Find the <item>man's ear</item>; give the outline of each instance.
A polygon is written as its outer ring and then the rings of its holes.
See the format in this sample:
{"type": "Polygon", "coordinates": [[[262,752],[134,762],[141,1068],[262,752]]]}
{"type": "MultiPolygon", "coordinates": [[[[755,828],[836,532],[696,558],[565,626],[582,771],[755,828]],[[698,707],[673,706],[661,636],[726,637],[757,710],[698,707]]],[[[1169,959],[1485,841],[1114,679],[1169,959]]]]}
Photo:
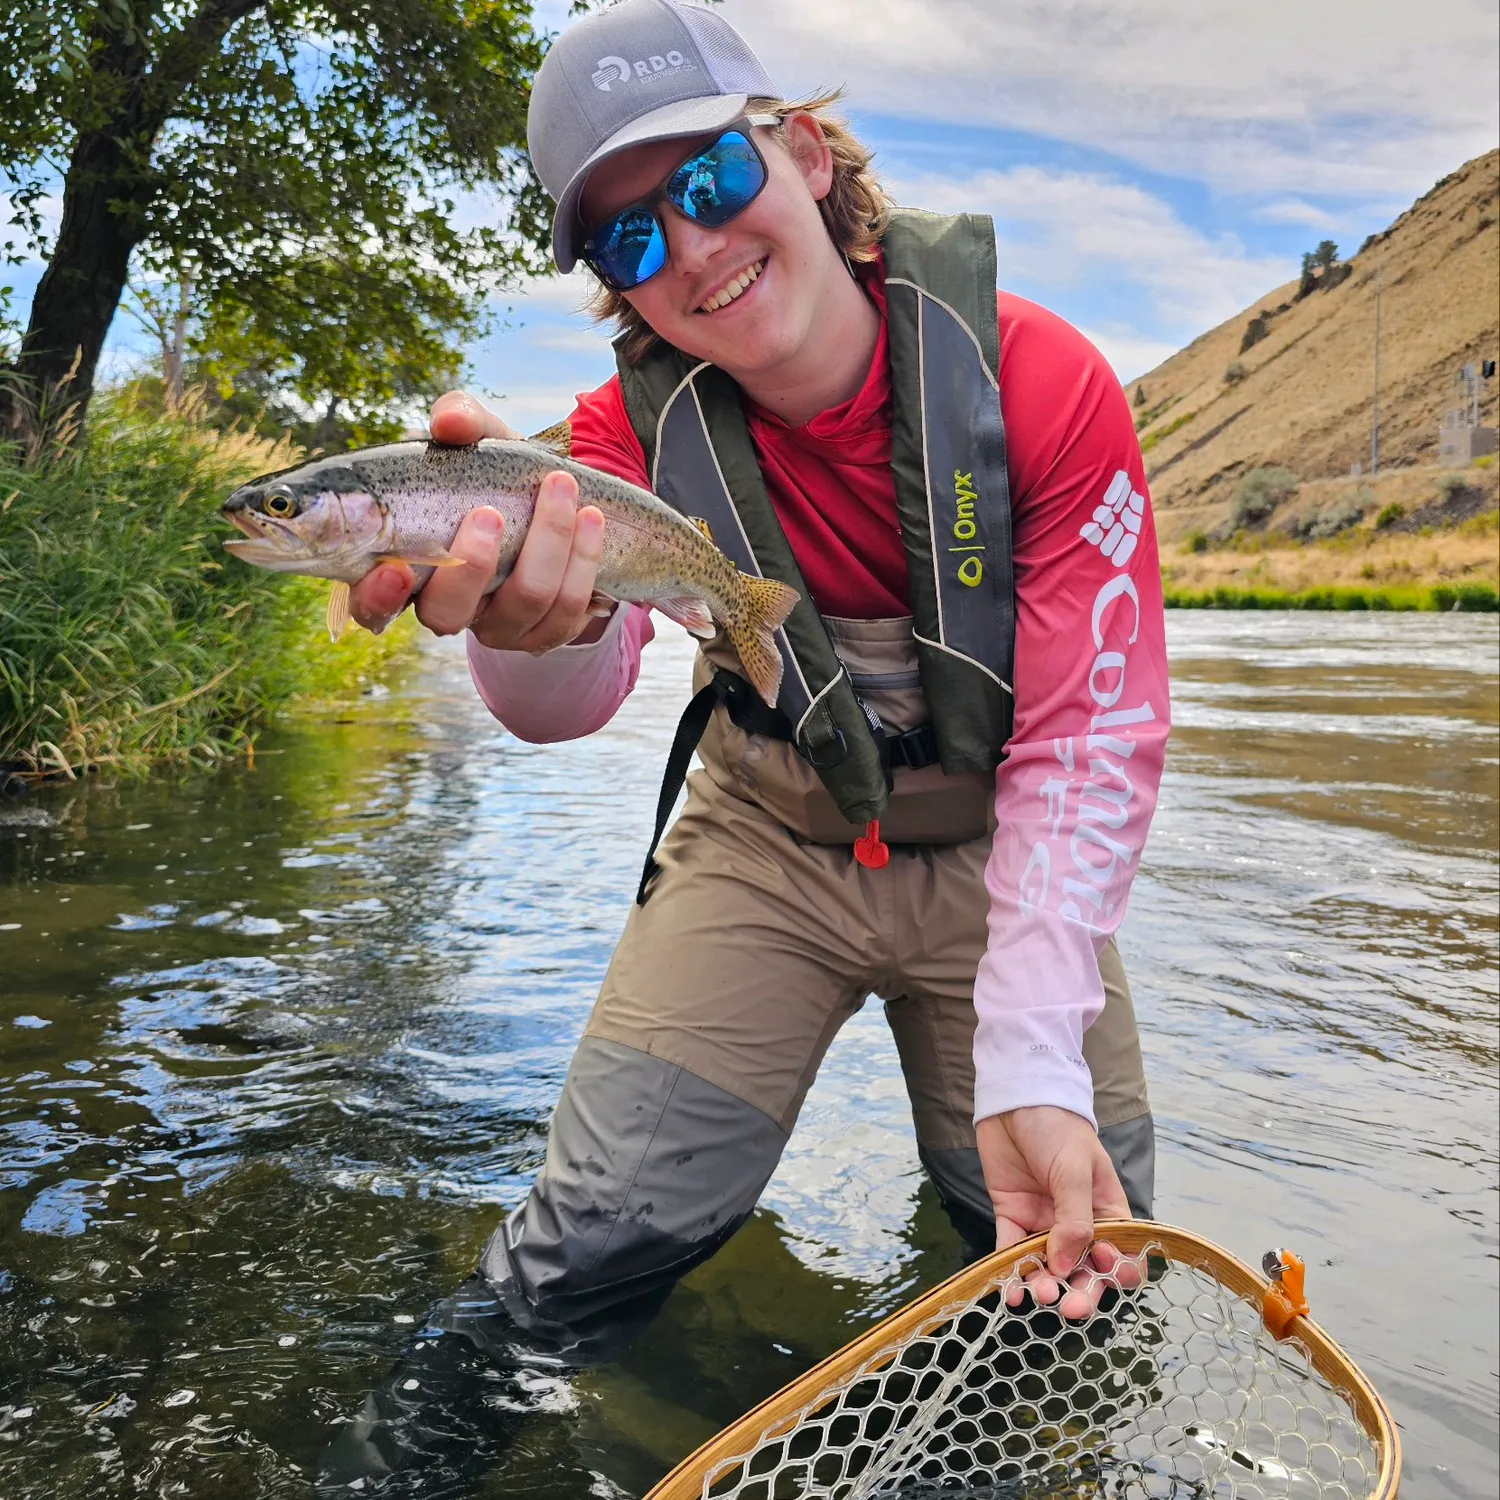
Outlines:
{"type": "Polygon", "coordinates": [[[800,111],[785,117],[782,123],[783,137],[788,153],[803,177],[814,200],[819,201],[826,197],[832,186],[834,167],[832,153],[819,121],[811,112],[800,111]]]}

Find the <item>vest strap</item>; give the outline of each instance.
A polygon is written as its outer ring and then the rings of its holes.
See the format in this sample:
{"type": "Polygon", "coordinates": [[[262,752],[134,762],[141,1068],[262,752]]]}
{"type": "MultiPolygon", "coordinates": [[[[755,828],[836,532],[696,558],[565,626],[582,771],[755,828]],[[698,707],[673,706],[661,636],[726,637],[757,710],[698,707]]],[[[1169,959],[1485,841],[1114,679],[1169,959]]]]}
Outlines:
{"type": "MultiPolygon", "coordinates": [[[[791,720],[779,709],[769,708],[743,676],[719,667],[708,684],[692,697],[681,716],[665,766],[652,838],[644,862],[635,904],[644,905],[660,868],[654,855],[685,781],[692,756],[702,739],[715,707],[723,705],[732,723],[746,733],[792,743],[816,769],[818,764],[808,749],[798,743],[791,720]]],[[[860,700],[877,745],[888,791],[892,785],[894,767],[921,769],[940,762],[939,748],[932,724],[924,724],[899,734],[891,734],[860,700]]]]}

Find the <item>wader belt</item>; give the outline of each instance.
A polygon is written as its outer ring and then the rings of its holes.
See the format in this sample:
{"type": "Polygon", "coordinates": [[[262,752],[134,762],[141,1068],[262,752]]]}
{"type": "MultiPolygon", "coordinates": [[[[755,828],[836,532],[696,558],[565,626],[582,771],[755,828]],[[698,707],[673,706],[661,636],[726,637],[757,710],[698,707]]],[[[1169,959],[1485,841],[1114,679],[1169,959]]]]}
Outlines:
{"type": "MultiPolygon", "coordinates": [[[[652,838],[644,862],[635,904],[644,905],[659,867],[654,855],[685,782],[691,759],[706,731],[714,708],[722,704],[732,723],[746,733],[792,743],[816,768],[818,763],[798,744],[792,723],[784,712],[768,707],[747,680],[732,671],[716,667],[712,680],[691,699],[679,722],[666,763],[652,838]]],[[[940,754],[932,724],[923,724],[898,735],[888,732],[874,713],[860,701],[879,749],[888,791],[892,788],[894,768],[901,767],[917,770],[939,763],[940,754]]],[[[838,748],[842,748],[842,732],[838,731],[838,748]]]]}

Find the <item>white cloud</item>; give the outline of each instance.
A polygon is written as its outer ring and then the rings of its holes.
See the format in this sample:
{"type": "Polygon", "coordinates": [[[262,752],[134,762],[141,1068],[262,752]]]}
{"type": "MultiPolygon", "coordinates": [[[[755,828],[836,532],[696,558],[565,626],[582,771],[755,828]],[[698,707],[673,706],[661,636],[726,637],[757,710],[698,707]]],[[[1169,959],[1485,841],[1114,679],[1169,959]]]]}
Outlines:
{"type": "Polygon", "coordinates": [[[1300,199],[1290,198],[1267,204],[1253,211],[1251,216],[1258,221],[1275,224],[1302,225],[1315,229],[1330,229],[1336,227],[1338,222],[1334,215],[1300,199]]]}
{"type": "MultiPolygon", "coordinates": [[[[1220,322],[1295,273],[1295,265],[1278,257],[1251,257],[1232,235],[1208,236],[1182,222],[1168,204],[1139,187],[1096,174],[1049,171],[1032,165],[1004,171],[986,171],[964,178],[914,177],[892,183],[903,201],[941,212],[983,209],[996,217],[1000,285],[1022,280],[1037,287],[1071,293],[1084,286],[1139,289],[1142,316],[1130,319],[1132,331],[1147,326],[1191,334],[1220,322]]],[[[1141,350],[1161,347],[1157,341],[1122,332],[1101,337],[1115,342],[1127,364],[1131,355],[1121,338],[1135,338],[1141,350]]]]}
{"type": "Polygon", "coordinates": [[[1435,0],[1416,8],[1401,0],[1256,0],[1070,0],[818,0],[727,0],[722,11],[747,37],[787,92],[846,81],[855,109],[959,124],[1002,126],[1109,151],[1150,169],[1203,180],[1222,192],[1362,193],[1411,198],[1461,162],[1492,147],[1500,131],[1494,67],[1500,23],[1493,0],[1435,0]]]}
{"type": "Polygon", "coordinates": [[[497,413],[514,429],[524,434],[534,433],[567,417],[573,411],[577,391],[598,383],[582,379],[577,385],[529,388],[510,394],[476,391],[485,404],[497,413]]]}
{"type": "Polygon", "coordinates": [[[1133,329],[1111,326],[1098,328],[1086,327],[1080,329],[1104,355],[1122,384],[1127,384],[1138,376],[1155,367],[1177,352],[1180,345],[1144,337],[1133,329]]]}

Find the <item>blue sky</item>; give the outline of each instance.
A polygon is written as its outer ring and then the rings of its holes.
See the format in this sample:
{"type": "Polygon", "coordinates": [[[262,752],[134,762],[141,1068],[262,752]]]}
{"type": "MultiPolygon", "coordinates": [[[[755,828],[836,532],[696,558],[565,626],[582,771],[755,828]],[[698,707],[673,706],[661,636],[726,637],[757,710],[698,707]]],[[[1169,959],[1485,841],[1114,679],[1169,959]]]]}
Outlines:
{"type": "MultiPolygon", "coordinates": [[[[847,111],[900,201],[937,210],[980,209],[996,216],[1001,285],[1050,307],[1088,332],[1127,381],[1296,272],[1301,252],[1328,236],[1349,253],[1445,174],[1500,141],[1496,78],[1500,23],[1493,0],[1321,0],[1007,0],[725,0],[719,10],[745,34],[789,97],[838,83],[847,87],[847,111]]],[[[574,393],[603,381],[613,369],[606,338],[576,312],[585,290],[581,277],[550,278],[500,300],[501,326],[469,352],[475,390],[488,394],[515,425],[529,431],[565,414],[574,393]]],[[[116,368],[140,342],[121,316],[112,339],[116,368]]],[[[544,0],[538,23],[553,31],[567,24],[567,0],[544,0]]],[[[12,275],[25,298],[36,270],[12,275]]]]}

